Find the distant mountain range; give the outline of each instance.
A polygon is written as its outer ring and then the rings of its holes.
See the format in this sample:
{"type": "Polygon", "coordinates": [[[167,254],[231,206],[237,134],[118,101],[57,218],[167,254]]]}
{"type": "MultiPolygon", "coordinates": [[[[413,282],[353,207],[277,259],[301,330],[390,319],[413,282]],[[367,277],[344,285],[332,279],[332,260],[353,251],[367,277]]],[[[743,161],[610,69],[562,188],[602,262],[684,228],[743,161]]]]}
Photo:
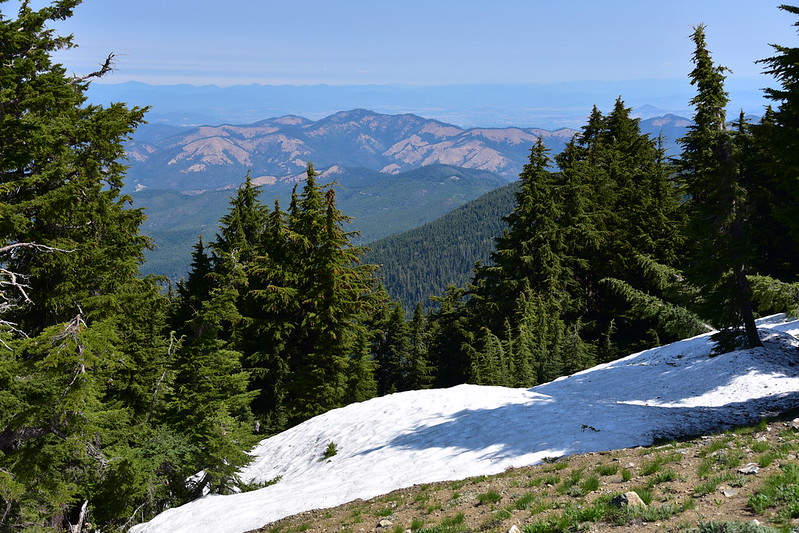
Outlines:
{"type": "MultiPolygon", "coordinates": [[[[388,115],[360,109],[336,113],[316,121],[293,115],[269,119],[247,125],[200,126],[187,129],[163,125],[143,126],[126,148],[130,162],[127,180],[128,187],[168,189],[191,191],[215,189],[238,184],[249,171],[255,182],[268,188],[280,184],[295,183],[303,179],[307,162],[313,162],[317,168],[330,172],[348,168],[367,168],[389,175],[437,164],[491,172],[510,181],[515,179],[527,161],[530,148],[540,137],[553,154],[559,152],[578,130],[564,128],[553,131],[537,128],[462,128],[436,120],[423,118],[412,114],[388,115]]],[[[642,120],[642,129],[655,135],[663,133],[669,143],[681,136],[690,121],[673,115],[642,120]]]]}
{"type": "Polygon", "coordinates": [[[309,160],[322,170],[336,167],[373,169],[384,174],[395,174],[434,164],[442,164],[495,173],[509,181],[515,178],[526,161],[532,144],[540,137],[552,151],[559,151],[574,134],[575,130],[563,129],[552,132],[543,129],[501,128],[480,128],[464,129],[438,121],[410,114],[388,115],[358,109],[334,114],[317,121],[295,116],[272,118],[248,125],[228,125],[195,127],[167,137],[163,126],[137,134],[127,148],[131,166],[128,175],[128,185],[184,190],[211,189],[240,183],[248,170],[256,183],[267,187],[281,183],[294,183],[302,179],[309,160]]]}

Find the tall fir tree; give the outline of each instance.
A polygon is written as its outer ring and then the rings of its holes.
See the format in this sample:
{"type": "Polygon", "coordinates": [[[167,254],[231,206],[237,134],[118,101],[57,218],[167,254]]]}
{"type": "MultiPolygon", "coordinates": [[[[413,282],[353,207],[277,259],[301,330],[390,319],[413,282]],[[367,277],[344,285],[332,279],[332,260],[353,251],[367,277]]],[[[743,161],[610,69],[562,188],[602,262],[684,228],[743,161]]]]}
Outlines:
{"type": "Polygon", "coordinates": [[[748,214],[747,196],[734,137],[728,130],[726,120],[726,108],[728,96],[723,87],[725,69],[714,64],[706,44],[704,26],[695,27],[692,37],[695,47],[693,56],[694,70],[690,73],[691,83],[697,87],[697,93],[691,101],[695,110],[694,121],[685,137],[680,140],[683,150],[680,161],[680,174],[685,183],[689,199],[686,205],[689,217],[688,233],[692,240],[692,248],[687,269],[692,282],[702,289],[705,295],[698,311],[722,331],[717,336],[719,350],[726,351],[738,346],[757,346],[761,345],[754,319],[747,270],[751,263],[754,249],[748,234],[748,214]]]}
{"type": "Polygon", "coordinates": [[[58,37],[48,25],[70,17],[79,0],[60,0],[36,11],[23,1],[15,18],[0,17],[0,143],[0,245],[19,246],[3,259],[4,268],[25,277],[30,304],[5,311],[2,321],[16,323],[16,330],[4,332],[8,349],[0,357],[3,408],[0,417],[0,508],[0,529],[79,529],[88,512],[107,527],[121,527],[132,511],[163,483],[141,451],[150,444],[154,420],[162,413],[171,375],[165,371],[171,354],[164,330],[167,302],[154,279],[140,279],[138,269],[149,241],[139,233],[142,211],[129,208],[130,198],[122,194],[124,142],[142,121],[145,110],[117,103],[106,107],[85,104],[89,82],[111,70],[111,55],[97,72],[81,78],[67,75],[63,66],[52,62],[54,52],[73,46],[70,37],[58,37]]]}
{"type": "MultiPolygon", "coordinates": [[[[765,66],[764,73],[773,77],[780,86],[765,89],[765,96],[773,102],[776,109],[769,108],[759,126],[755,127],[756,148],[761,155],[761,169],[769,178],[766,188],[769,192],[767,208],[776,215],[780,225],[770,232],[769,238],[782,241],[767,250],[771,276],[776,276],[785,281],[796,281],[799,277],[799,270],[795,266],[799,261],[799,177],[799,46],[771,44],[775,55],[757,62],[765,66]]],[[[799,6],[782,5],[778,8],[799,18],[799,6]]],[[[792,25],[799,28],[799,20],[792,25]]]]}

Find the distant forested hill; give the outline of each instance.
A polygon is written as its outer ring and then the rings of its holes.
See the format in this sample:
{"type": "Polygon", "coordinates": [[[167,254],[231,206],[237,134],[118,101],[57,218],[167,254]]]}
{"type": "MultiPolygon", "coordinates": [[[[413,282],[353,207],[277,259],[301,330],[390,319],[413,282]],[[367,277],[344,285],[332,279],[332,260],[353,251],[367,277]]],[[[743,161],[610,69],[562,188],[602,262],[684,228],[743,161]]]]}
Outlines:
{"type": "Polygon", "coordinates": [[[515,182],[492,191],[420,227],[370,243],[371,251],[364,256],[364,261],[381,265],[382,278],[390,295],[403,303],[406,311],[411,311],[418,301],[426,307],[430,306],[429,297],[443,294],[446,287],[451,284],[462,286],[469,281],[476,261],[487,262],[494,247],[494,239],[506,228],[502,218],[510,213],[515,207],[515,195],[519,184],[515,182]]]}
{"type": "MultiPolygon", "coordinates": [[[[321,183],[335,182],[338,205],[353,221],[344,229],[359,232],[356,242],[368,242],[420,226],[496,188],[508,184],[505,179],[491,172],[436,164],[397,174],[387,174],[364,168],[351,169],[338,166],[327,169],[318,177],[321,183]]],[[[135,207],[144,207],[147,218],[142,227],[143,233],[153,238],[157,248],[147,253],[147,261],[142,269],[145,273],[164,275],[175,280],[185,275],[189,267],[192,246],[201,233],[206,240],[212,240],[216,234],[218,222],[228,208],[229,198],[235,194],[235,188],[193,194],[172,190],[144,189],[132,194],[135,207]]],[[[288,209],[292,184],[283,184],[263,190],[260,200],[272,209],[274,199],[278,198],[283,209],[288,209]]]]}

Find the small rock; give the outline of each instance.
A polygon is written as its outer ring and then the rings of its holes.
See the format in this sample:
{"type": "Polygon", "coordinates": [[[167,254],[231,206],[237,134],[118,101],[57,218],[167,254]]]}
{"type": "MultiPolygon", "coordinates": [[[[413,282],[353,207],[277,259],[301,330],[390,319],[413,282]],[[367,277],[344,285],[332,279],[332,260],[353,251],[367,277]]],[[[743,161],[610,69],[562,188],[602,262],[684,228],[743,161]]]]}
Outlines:
{"type": "Polygon", "coordinates": [[[721,490],[721,494],[728,498],[731,498],[738,495],[738,491],[735,489],[723,489],[725,490],[721,490]]]}
{"type": "Polygon", "coordinates": [[[793,428],[791,429],[799,430],[799,418],[796,418],[791,421],[787,423],[788,427],[793,428]]]}
{"type": "Polygon", "coordinates": [[[514,524],[508,531],[507,533],[521,533],[521,531],[518,526],[514,524]]]}
{"type": "Polygon", "coordinates": [[[627,463],[624,468],[630,469],[631,468],[635,468],[635,464],[631,462],[629,463],[627,463]]]}
{"type": "Polygon", "coordinates": [[[759,473],[759,466],[755,463],[749,463],[743,467],[738,469],[737,472],[741,474],[749,475],[753,475],[759,473]]]}
{"type": "Polygon", "coordinates": [[[619,495],[613,498],[610,503],[616,507],[647,507],[646,503],[643,501],[637,493],[633,491],[629,491],[629,492],[619,495]]]}
{"type": "Polygon", "coordinates": [[[760,442],[767,442],[768,440],[768,438],[764,435],[756,438],[755,441],[760,442]]]}
{"type": "Polygon", "coordinates": [[[389,520],[387,519],[379,520],[378,527],[383,528],[389,528],[393,526],[393,523],[389,520]]]}

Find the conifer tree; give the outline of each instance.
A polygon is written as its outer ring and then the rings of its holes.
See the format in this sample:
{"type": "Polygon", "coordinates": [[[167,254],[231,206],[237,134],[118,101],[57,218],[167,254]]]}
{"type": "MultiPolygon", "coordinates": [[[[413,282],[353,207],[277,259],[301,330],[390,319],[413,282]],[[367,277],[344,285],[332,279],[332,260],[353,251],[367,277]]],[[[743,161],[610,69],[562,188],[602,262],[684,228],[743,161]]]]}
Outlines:
{"type": "MultiPolygon", "coordinates": [[[[758,61],[765,66],[764,73],[774,77],[780,87],[765,89],[765,96],[775,103],[776,108],[763,123],[762,133],[767,141],[766,149],[768,153],[767,164],[769,173],[774,176],[774,183],[777,193],[774,199],[774,209],[783,221],[792,231],[794,247],[799,240],[799,47],[772,44],[775,55],[758,61]]],[[[779,5],[779,9],[799,17],[799,6],[791,5],[779,5]]],[[[794,26],[799,28],[799,22],[794,22],[794,26]]]]}
{"type": "Polygon", "coordinates": [[[429,360],[429,345],[430,341],[427,320],[423,312],[421,303],[416,304],[414,313],[409,325],[408,354],[408,369],[407,386],[408,390],[418,390],[428,388],[432,384],[434,370],[429,360]]]}
{"type": "Polygon", "coordinates": [[[733,135],[727,129],[725,108],[729,100],[723,86],[725,68],[714,65],[706,45],[704,27],[700,25],[695,28],[692,38],[695,45],[693,60],[695,67],[690,76],[692,84],[697,87],[697,95],[690,101],[695,108],[694,123],[681,141],[683,148],[680,164],[680,171],[690,198],[686,205],[690,214],[688,230],[694,244],[688,269],[691,279],[705,294],[704,305],[700,305],[700,313],[711,319],[714,325],[722,329],[717,338],[720,350],[728,350],[738,346],[760,346],[760,341],[754,319],[749,285],[746,275],[754,251],[747,232],[748,206],[733,135]]]}
{"type": "Polygon", "coordinates": [[[392,302],[386,308],[378,324],[372,326],[374,333],[371,352],[376,364],[375,378],[377,383],[377,390],[378,396],[411,389],[408,385],[409,333],[408,325],[405,320],[405,315],[400,302],[392,302]]]}
{"type": "Polygon", "coordinates": [[[127,208],[131,198],[122,195],[124,141],[143,119],[144,109],[115,104],[105,107],[85,104],[88,82],[110,71],[113,57],[109,56],[97,72],[81,78],[71,77],[50,57],[55,51],[73,46],[70,38],[58,37],[47,25],[70,17],[79,0],[61,0],[37,11],[22,2],[16,19],[0,17],[0,140],[0,244],[17,248],[3,259],[4,268],[25,278],[28,305],[5,309],[0,321],[17,329],[4,331],[5,349],[0,357],[0,412],[0,529],[65,529],[83,521],[88,511],[109,527],[120,526],[155,484],[143,480],[156,478],[140,452],[153,428],[148,423],[161,413],[170,376],[163,371],[170,355],[163,329],[167,303],[154,280],[137,277],[147,239],[138,234],[143,212],[127,208]]]}
{"type": "MultiPolygon", "coordinates": [[[[298,422],[344,404],[347,393],[347,376],[353,369],[354,362],[362,363],[369,333],[365,324],[371,310],[375,282],[373,266],[359,264],[363,250],[351,244],[352,233],[344,231],[342,225],[349,220],[336,208],[334,188],[328,187],[323,196],[315,181],[314,169],[309,165],[308,176],[300,204],[300,217],[294,221],[296,232],[302,236],[302,248],[308,258],[300,280],[303,331],[299,345],[302,350],[290,388],[292,395],[292,418],[298,422]]],[[[371,388],[372,383],[363,383],[354,389],[371,388]]]]}
{"type": "Polygon", "coordinates": [[[22,329],[33,335],[52,325],[70,320],[79,314],[86,316],[95,308],[91,298],[99,294],[108,294],[137,274],[147,240],[137,232],[144,215],[139,210],[126,208],[131,198],[121,195],[124,149],[122,143],[143,120],[145,109],[127,107],[118,103],[105,108],[93,105],[84,105],[89,81],[110,71],[113,55],[109,57],[98,72],[83,78],[69,77],[61,65],[53,63],[50,56],[55,51],[73,46],[70,38],[57,37],[46,27],[48,23],[70,17],[79,0],[62,0],[35,12],[24,2],[16,19],[4,18],[0,22],[0,54],[4,58],[0,76],[0,139],[4,140],[0,160],[0,243],[30,242],[65,250],[70,253],[40,254],[31,249],[21,249],[6,259],[10,270],[29,276],[29,295],[36,305],[20,308],[15,319],[22,329]]]}
{"type": "MultiPolygon", "coordinates": [[[[242,320],[237,305],[243,272],[241,265],[234,263],[223,268],[229,274],[215,287],[192,315],[187,325],[190,333],[184,337],[174,362],[175,378],[169,400],[167,419],[174,430],[184,436],[191,449],[176,481],[189,480],[185,492],[189,499],[201,496],[206,489],[213,493],[227,493],[241,486],[235,473],[252,459],[245,450],[254,443],[252,433],[253,421],[249,406],[256,392],[248,392],[249,375],[242,369],[240,352],[233,350],[220,334],[220,327],[242,320]],[[204,472],[197,480],[192,477],[197,472],[204,472]]],[[[228,254],[222,259],[233,260],[228,254]]]]}
{"type": "Polygon", "coordinates": [[[217,253],[227,253],[235,255],[237,261],[246,265],[252,260],[262,240],[262,234],[265,229],[268,212],[259,200],[260,189],[253,184],[249,172],[245,176],[245,182],[238,188],[236,196],[232,198],[227,213],[220,219],[219,226],[220,230],[213,247],[217,253]]]}

